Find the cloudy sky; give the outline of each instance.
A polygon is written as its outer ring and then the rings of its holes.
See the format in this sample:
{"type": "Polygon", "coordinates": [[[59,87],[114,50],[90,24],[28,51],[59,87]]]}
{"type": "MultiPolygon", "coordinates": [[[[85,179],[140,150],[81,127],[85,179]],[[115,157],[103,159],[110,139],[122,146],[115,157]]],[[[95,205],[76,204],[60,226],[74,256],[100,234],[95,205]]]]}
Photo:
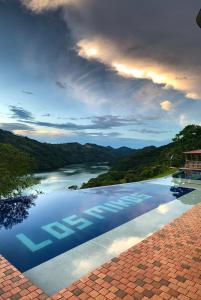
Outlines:
{"type": "Polygon", "coordinates": [[[125,145],[135,148],[152,144],[159,145],[167,142],[187,124],[201,123],[201,59],[200,55],[201,43],[201,30],[196,26],[195,19],[198,12],[201,7],[200,0],[191,1],[187,0],[82,0],[0,0],[0,128],[46,142],[68,142],[77,141],[83,143],[90,142],[117,147],[125,145]]]}

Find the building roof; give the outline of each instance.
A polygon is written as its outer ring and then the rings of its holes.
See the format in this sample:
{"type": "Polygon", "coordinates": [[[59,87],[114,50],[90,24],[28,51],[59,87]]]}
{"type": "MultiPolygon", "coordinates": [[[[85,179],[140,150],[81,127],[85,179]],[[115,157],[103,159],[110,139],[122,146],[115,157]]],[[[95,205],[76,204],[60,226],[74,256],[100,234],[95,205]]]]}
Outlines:
{"type": "Polygon", "coordinates": [[[201,149],[197,149],[199,150],[195,150],[184,152],[186,154],[201,154],[201,149]]]}

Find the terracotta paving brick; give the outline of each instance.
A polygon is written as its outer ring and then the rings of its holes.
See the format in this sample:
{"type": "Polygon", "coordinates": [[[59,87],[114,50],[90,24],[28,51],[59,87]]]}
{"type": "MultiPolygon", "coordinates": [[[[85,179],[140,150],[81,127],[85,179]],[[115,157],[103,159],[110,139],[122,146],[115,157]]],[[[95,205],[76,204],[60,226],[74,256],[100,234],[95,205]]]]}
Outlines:
{"type": "Polygon", "coordinates": [[[34,285],[26,278],[13,266],[5,259],[1,256],[0,257],[0,281],[2,285],[2,287],[0,287],[0,300],[16,300],[20,299],[24,300],[35,299],[40,300],[47,299],[51,299],[36,286],[34,285]]]}
{"type": "Polygon", "coordinates": [[[113,299],[140,299],[165,299],[169,300],[178,299],[190,299],[201,300],[201,219],[201,203],[193,208],[170,224],[165,227],[134,247],[123,253],[117,258],[113,259],[108,263],[88,275],[89,282],[93,280],[101,286],[100,278],[105,280],[110,286],[108,289],[111,294],[108,294],[113,299]],[[105,274],[105,277],[99,274],[105,274]]]}
{"type": "Polygon", "coordinates": [[[94,300],[92,299],[101,300],[136,300],[146,299],[161,300],[201,300],[201,204],[198,204],[186,213],[154,234],[135,246],[124,252],[118,257],[114,258],[86,276],[75,282],[69,287],[50,297],[33,284],[4,258],[0,255],[0,300],[28,300],[32,299],[41,300],[94,300]]]}

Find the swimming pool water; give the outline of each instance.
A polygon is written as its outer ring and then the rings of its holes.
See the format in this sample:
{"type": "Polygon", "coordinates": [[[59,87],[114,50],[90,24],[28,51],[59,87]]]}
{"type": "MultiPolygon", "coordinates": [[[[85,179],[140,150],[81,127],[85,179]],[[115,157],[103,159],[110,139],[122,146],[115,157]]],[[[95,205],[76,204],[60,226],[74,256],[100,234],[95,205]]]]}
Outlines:
{"type": "Polygon", "coordinates": [[[174,174],[173,173],[173,178],[180,179],[187,179],[200,181],[201,179],[201,171],[193,170],[188,170],[186,171],[180,171],[174,174]]]}
{"type": "Polygon", "coordinates": [[[54,193],[46,195],[40,195],[34,201],[29,199],[12,201],[0,202],[0,253],[22,272],[24,272],[71,249],[88,241],[145,213],[156,208],[160,205],[180,198],[180,197],[193,191],[191,188],[179,187],[173,187],[166,185],[159,185],[146,182],[142,182],[89,189],[70,192],[54,193]]]}

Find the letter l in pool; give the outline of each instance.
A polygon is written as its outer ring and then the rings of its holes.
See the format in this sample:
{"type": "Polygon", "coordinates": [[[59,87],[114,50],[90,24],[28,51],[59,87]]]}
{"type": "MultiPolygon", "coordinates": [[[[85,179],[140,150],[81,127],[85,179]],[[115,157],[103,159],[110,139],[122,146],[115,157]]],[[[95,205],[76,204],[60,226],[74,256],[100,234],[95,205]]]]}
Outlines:
{"type": "Polygon", "coordinates": [[[21,241],[23,245],[24,245],[30,250],[33,252],[35,252],[44,248],[53,243],[52,242],[51,240],[46,240],[42,242],[37,244],[35,243],[24,234],[21,233],[21,234],[16,235],[17,239],[21,241]]]}

